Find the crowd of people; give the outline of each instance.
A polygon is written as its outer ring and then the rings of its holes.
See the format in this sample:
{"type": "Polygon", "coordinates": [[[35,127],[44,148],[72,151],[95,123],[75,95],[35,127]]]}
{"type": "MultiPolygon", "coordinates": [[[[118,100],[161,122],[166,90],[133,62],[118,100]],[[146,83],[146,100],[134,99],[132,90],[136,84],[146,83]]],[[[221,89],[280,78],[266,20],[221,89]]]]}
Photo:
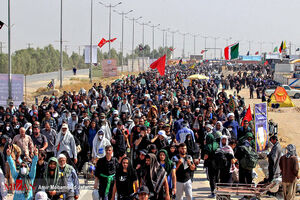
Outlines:
{"type": "MultiPolygon", "coordinates": [[[[16,107],[12,101],[7,108],[0,107],[0,130],[1,134],[0,155],[0,165],[1,199],[5,199],[7,192],[14,193],[14,199],[38,199],[46,198],[53,199],[79,199],[80,187],[78,176],[85,170],[94,176],[95,198],[106,200],[130,200],[136,198],[143,200],[177,199],[182,200],[184,195],[189,200],[193,198],[192,184],[196,168],[203,160],[211,190],[210,198],[215,198],[215,188],[217,183],[238,183],[251,184],[253,180],[253,170],[257,164],[258,158],[255,148],[255,141],[252,121],[243,120],[247,109],[243,97],[239,96],[240,88],[250,88],[250,96],[253,87],[259,88],[257,97],[262,98],[266,83],[272,76],[271,70],[261,74],[263,66],[245,66],[252,73],[239,72],[235,75],[223,76],[221,66],[202,65],[192,69],[177,67],[167,67],[165,76],[160,76],[153,70],[134,76],[126,76],[104,87],[101,83],[95,84],[87,91],[83,89],[79,91],[65,92],[60,96],[45,96],[40,104],[29,106],[24,102],[16,107]],[[182,80],[195,73],[201,73],[209,76],[210,80],[192,80],[187,87],[182,80]],[[229,88],[237,90],[233,95],[226,92],[229,88]],[[85,163],[92,163],[87,170],[85,163]]],[[[271,181],[297,161],[295,147],[288,149],[288,153],[282,159],[280,145],[275,134],[271,139],[273,146],[269,156],[269,177],[267,181],[271,181]]],[[[290,195],[294,188],[298,170],[296,166],[293,172],[283,179],[286,195],[290,195]]],[[[89,177],[84,173],[84,179],[89,177]]]]}

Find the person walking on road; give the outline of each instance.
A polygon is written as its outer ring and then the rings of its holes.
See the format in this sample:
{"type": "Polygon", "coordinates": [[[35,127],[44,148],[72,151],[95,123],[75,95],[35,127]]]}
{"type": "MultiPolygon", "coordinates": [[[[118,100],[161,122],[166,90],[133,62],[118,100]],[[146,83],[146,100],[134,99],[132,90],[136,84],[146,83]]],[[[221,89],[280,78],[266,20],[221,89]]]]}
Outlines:
{"type": "Polygon", "coordinates": [[[283,188],[284,200],[294,200],[295,198],[297,186],[296,187],[297,180],[299,177],[298,173],[299,171],[299,166],[296,151],[296,146],[292,144],[290,144],[286,147],[287,153],[280,158],[279,163],[280,168],[282,176],[282,182],[283,188]]]}

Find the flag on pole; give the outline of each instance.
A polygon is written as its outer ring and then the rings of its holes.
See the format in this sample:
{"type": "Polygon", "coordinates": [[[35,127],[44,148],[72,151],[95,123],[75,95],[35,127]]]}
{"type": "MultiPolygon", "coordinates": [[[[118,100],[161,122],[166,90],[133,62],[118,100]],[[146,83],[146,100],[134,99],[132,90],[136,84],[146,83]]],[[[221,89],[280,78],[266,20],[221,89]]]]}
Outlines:
{"type": "Polygon", "coordinates": [[[248,57],[250,55],[250,51],[248,51],[247,54],[248,57]]]}
{"type": "Polygon", "coordinates": [[[104,46],[107,42],[104,38],[102,38],[98,45],[100,48],[104,46]]]}
{"type": "Polygon", "coordinates": [[[244,125],[244,121],[247,120],[249,122],[253,120],[251,112],[250,103],[249,106],[244,117],[242,121],[242,125],[241,123],[242,127],[244,125]]]}
{"type": "Polygon", "coordinates": [[[298,48],[294,51],[300,51],[300,48],[298,48]]]}
{"type": "Polygon", "coordinates": [[[283,44],[283,50],[287,49],[286,48],[286,41],[284,41],[283,44]]]}
{"type": "Polygon", "coordinates": [[[264,64],[264,66],[267,66],[269,64],[268,61],[265,61],[264,64]]]}
{"type": "Polygon", "coordinates": [[[283,40],[280,46],[279,51],[281,53],[282,53],[283,47],[283,40]]]}
{"type": "Polygon", "coordinates": [[[201,53],[202,54],[206,52],[207,51],[209,50],[206,49],[204,50],[202,50],[201,53]]]}
{"type": "Polygon", "coordinates": [[[172,53],[176,48],[169,48],[169,49],[172,53]]]}
{"type": "Polygon", "coordinates": [[[193,65],[188,68],[190,69],[194,69],[196,65],[197,64],[193,64],[193,65]]]}
{"type": "Polygon", "coordinates": [[[255,52],[255,55],[258,55],[259,53],[259,51],[255,52]]]}
{"type": "Polygon", "coordinates": [[[278,47],[276,46],[273,51],[275,54],[278,50],[278,47]]]}
{"type": "Polygon", "coordinates": [[[165,69],[166,55],[165,55],[161,57],[152,63],[150,66],[151,69],[157,69],[161,76],[163,76],[165,73],[165,69]]]}
{"type": "Polygon", "coordinates": [[[118,38],[114,38],[110,40],[109,41],[109,42],[113,42],[118,38]]]}
{"type": "Polygon", "coordinates": [[[226,47],[225,47],[224,51],[224,55],[226,60],[230,60],[238,58],[239,54],[239,43],[235,43],[235,44],[230,45],[226,47]]]}
{"type": "Polygon", "coordinates": [[[5,22],[0,21],[0,29],[3,27],[4,23],[5,22]]]}

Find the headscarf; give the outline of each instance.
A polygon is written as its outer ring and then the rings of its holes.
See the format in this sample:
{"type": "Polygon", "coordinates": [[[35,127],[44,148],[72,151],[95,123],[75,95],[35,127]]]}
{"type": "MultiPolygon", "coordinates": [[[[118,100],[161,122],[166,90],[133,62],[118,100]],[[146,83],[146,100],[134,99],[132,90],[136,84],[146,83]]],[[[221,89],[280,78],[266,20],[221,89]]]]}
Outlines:
{"type": "Polygon", "coordinates": [[[217,121],[218,122],[215,124],[220,124],[220,128],[221,129],[217,130],[216,127],[215,125],[214,131],[219,131],[222,132],[224,127],[223,126],[222,122],[221,121],[217,121]]]}
{"type": "Polygon", "coordinates": [[[186,136],[185,142],[184,143],[186,144],[189,156],[190,155],[192,154],[189,152],[193,152],[194,153],[198,151],[197,147],[193,138],[191,134],[192,133],[188,133],[186,136]],[[190,136],[190,139],[186,138],[189,136],[190,136]]]}
{"type": "Polygon", "coordinates": [[[229,153],[233,155],[234,155],[234,152],[231,146],[228,145],[228,136],[224,135],[222,135],[221,138],[220,143],[220,147],[224,152],[229,153]],[[225,138],[226,139],[226,143],[223,147],[222,143],[222,139],[225,138]]]}
{"type": "Polygon", "coordinates": [[[56,162],[56,168],[54,174],[53,185],[55,186],[57,183],[59,178],[59,174],[57,173],[59,173],[58,168],[58,162],[57,158],[53,157],[51,157],[48,162],[48,165],[45,172],[44,173],[44,178],[46,182],[47,186],[49,186],[50,182],[49,170],[48,172],[50,162],[56,162]]]}
{"type": "Polygon", "coordinates": [[[297,156],[296,150],[296,146],[292,144],[289,144],[286,148],[287,154],[286,152],[286,157],[289,158],[292,156],[297,156]]]}
{"type": "Polygon", "coordinates": [[[214,136],[212,134],[208,134],[206,137],[206,143],[205,147],[208,152],[211,153],[216,151],[218,147],[218,145],[216,141],[215,140],[214,136]]]}
{"type": "MultiPolygon", "coordinates": [[[[164,180],[166,176],[166,172],[164,168],[160,165],[156,158],[155,154],[151,153],[148,154],[148,155],[150,159],[150,174],[151,182],[153,186],[154,191],[158,194],[160,191],[162,187],[164,180]]],[[[148,171],[147,172],[148,174],[148,171]]]]}
{"type": "Polygon", "coordinates": [[[170,159],[168,153],[165,149],[163,149],[159,151],[157,155],[157,159],[160,160],[159,156],[162,151],[165,155],[165,167],[164,167],[168,177],[169,173],[170,174],[172,169],[173,163],[170,159]]]}

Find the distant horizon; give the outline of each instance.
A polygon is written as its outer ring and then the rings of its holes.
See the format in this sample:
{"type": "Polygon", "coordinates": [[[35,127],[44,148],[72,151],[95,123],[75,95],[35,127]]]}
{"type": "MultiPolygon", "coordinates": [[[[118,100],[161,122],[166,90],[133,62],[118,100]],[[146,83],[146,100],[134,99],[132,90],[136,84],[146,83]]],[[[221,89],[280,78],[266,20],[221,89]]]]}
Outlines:
{"type": "MultiPolygon", "coordinates": [[[[299,33],[300,28],[292,25],[297,23],[297,8],[300,2],[296,0],[283,1],[277,0],[231,0],[227,1],[217,0],[206,1],[202,0],[192,0],[183,3],[179,0],[154,0],[150,1],[142,0],[123,0],[121,5],[117,6],[115,10],[127,12],[131,9],[135,10],[127,16],[132,17],[143,17],[139,22],[146,22],[151,21],[154,25],[159,24],[162,29],[170,28],[173,32],[177,30],[183,33],[199,34],[203,36],[217,37],[217,48],[223,48],[228,44],[240,41],[240,55],[246,54],[249,48],[249,41],[251,41],[251,55],[257,51],[262,52],[272,52],[275,46],[279,47],[282,40],[286,40],[288,46],[292,41],[292,54],[300,45],[299,33]]],[[[11,17],[12,51],[26,49],[29,45],[34,48],[42,48],[51,44],[55,49],[59,49],[59,42],[60,1],[15,0],[11,2],[11,17]]],[[[68,56],[73,52],[78,52],[80,46],[82,55],[84,46],[90,44],[90,1],[70,0],[63,0],[63,41],[69,41],[62,44],[67,46],[68,56]]],[[[108,9],[97,2],[93,0],[93,45],[97,45],[102,37],[108,40],[108,9]]],[[[110,45],[120,52],[121,38],[121,16],[112,11],[112,31],[111,38],[118,38],[115,42],[110,45]]],[[[124,55],[131,53],[132,39],[132,21],[124,19],[124,55]]],[[[183,36],[176,33],[175,38],[175,57],[181,56],[183,45],[183,36]]],[[[194,38],[188,34],[185,41],[185,55],[194,54],[194,38]]],[[[0,0],[0,20],[7,24],[7,0],[0,0]]],[[[135,47],[142,42],[142,25],[135,24],[135,47]]],[[[0,42],[4,42],[3,54],[7,52],[7,27],[3,26],[0,32],[0,42]]],[[[145,43],[152,47],[152,28],[145,26],[145,43]]],[[[163,41],[162,31],[155,29],[155,49],[162,45],[163,41]]],[[[196,54],[200,54],[204,47],[204,39],[198,35],[196,39],[196,54]]],[[[215,39],[207,38],[207,48],[215,48],[215,39]]],[[[170,32],[167,37],[167,45],[171,46],[172,37],[170,32]]],[[[214,56],[214,50],[207,51],[207,57],[214,56]]],[[[108,44],[101,51],[108,52],[108,44]]],[[[216,50],[216,55],[220,57],[220,50],[216,50]]],[[[120,1],[113,0],[112,5],[120,1]]],[[[102,2],[109,3],[108,0],[102,2]]]]}

